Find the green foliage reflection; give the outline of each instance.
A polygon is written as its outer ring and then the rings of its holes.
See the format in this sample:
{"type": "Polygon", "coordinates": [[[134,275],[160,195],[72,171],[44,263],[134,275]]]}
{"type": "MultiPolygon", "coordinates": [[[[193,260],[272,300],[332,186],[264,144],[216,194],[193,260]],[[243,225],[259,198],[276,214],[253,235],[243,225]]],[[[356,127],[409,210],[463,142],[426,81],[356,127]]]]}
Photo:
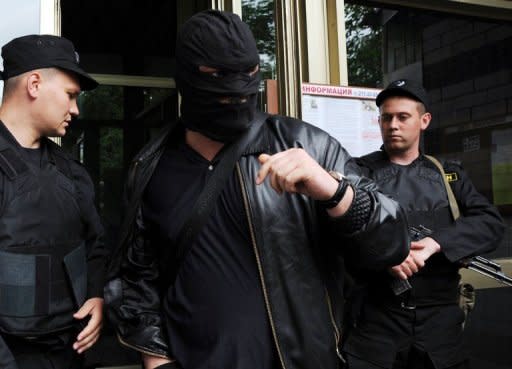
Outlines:
{"type": "Polygon", "coordinates": [[[255,37],[260,55],[260,68],[263,79],[276,79],[276,64],[275,57],[276,53],[275,49],[276,43],[275,29],[274,12],[274,0],[242,0],[242,11],[243,19],[250,27],[255,37]]]}
{"type": "Polygon", "coordinates": [[[381,87],[383,79],[382,64],[382,26],[378,23],[377,9],[354,4],[345,4],[345,19],[347,46],[348,78],[349,84],[353,86],[376,87],[381,87]]]}

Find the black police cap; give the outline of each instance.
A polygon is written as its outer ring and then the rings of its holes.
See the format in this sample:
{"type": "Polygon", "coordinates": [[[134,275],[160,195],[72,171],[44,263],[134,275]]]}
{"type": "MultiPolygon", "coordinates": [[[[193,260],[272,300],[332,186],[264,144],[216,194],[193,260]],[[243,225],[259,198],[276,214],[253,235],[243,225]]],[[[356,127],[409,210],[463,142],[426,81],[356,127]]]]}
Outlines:
{"type": "Polygon", "coordinates": [[[429,99],[427,93],[421,84],[413,80],[404,79],[400,79],[390,83],[387,87],[378,94],[376,98],[376,104],[379,108],[386,98],[397,96],[402,96],[409,97],[415,100],[421,102],[428,110],[429,103],[429,99]]]}
{"type": "Polygon", "coordinates": [[[10,78],[32,70],[46,68],[59,68],[74,73],[79,79],[82,90],[91,90],[98,86],[98,83],[79,66],[79,56],[74,47],[71,41],[63,37],[51,35],[28,35],[13,39],[8,43],[3,46],[1,52],[3,60],[4,70],[1,74],[2,79],[6,80],[10,78]]]}

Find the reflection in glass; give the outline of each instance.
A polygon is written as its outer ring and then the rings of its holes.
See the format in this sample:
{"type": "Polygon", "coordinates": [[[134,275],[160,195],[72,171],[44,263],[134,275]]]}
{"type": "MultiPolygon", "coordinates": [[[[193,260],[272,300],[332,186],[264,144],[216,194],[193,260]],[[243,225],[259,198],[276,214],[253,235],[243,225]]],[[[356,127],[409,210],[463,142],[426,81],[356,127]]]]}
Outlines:
{"type": "Polygon", "coordinates": [[[351,4],[347,3],[345,7],[345,17],[348,75],[349,85],[353,86],[372,87],[382,87],[383,74],[381,58],[382,46],[382,26],[378,21],[378,9],[355,4],[351,4]]]}
{"type": "Polygon", "coordinates": [[[123,119],[124,113],[124,106],[123,102],[124,94],[124,88],[121,86],[113,86],[101,85],[91,91],[85,91],[80,94],[78,101],[78,105],[80,110],[80,114],[79,118],[82,120],[119,120],[123,119]]]}
{"type": "Polygon", "coordinates": [[[276,59],[275,61],[276,52],[275,48],[276,44],[274,13],[274,0],[242,0],[242,19],[248,24],[252,31],[256,40],[258,49],[260,53],[260,67],[262,79],[276,79],[276,59]]]}

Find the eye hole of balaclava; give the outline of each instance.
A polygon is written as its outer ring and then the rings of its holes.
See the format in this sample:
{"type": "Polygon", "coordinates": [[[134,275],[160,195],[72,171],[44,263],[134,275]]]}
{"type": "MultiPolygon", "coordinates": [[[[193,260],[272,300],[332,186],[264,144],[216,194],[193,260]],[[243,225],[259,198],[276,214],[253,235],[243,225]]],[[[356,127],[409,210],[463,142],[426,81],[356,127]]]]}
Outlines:
{"type": "Polygon", "coordinates": [[[223,70],[206,66],[199,66],[199,72],[203,73],[208,74],[215,78],[223,78],[232,74],[239,73],[246,74],[247,76],[251,76],[255,74],[259,69],[259,65],[256,65],[251,67],[244,71],[239,72],[233,71],[223,70]]]}
{"type": "MultiPolygon", "coordinates": [[[[203,81],[211,83],[210,87],[207,91],[209,94],[222,95],[224,96],[218,96],[219,102],[224,103],[236,103],[241,99],[246,100],[248,96],[254,93],[253,91],[247,91],[248,84],[252,84],[256,80],[260,81],[256,75],[259,71],[259,65],[255,65],[243,71],[236,71],[226,70],[204,66],[199,66],[199,72],[202,76],[203,81]]],[[[198,90],[195,92],[201,94],[198,90]]]]}
{"type": "Polygon", "coordinates": [[[254,37],[248,25],[241,20],[238,15],[232,13],[213,10],[208,10],[196,14],[187,21],[178,33],[176,47],[176,81],[182,95],[187,95],[187,90],[192,89],[196,93],[205,93],[235,96],[245,96],[257,93],[259,86],[259,73],[252,74],[248,73],[259,65],[259,55],[254,37]],[[205,67],[212,69],[214,73],[204,73],[199,70],[205,67]]]}

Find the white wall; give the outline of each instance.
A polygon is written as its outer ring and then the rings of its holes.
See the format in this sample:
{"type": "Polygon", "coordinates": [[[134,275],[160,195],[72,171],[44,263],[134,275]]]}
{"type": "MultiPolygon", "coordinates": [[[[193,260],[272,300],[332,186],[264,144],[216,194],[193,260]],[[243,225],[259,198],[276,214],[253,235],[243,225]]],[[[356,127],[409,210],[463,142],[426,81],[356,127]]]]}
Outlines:
{"type": "MultiPolygon", "coordinates": [[[[28,34],[36,34],[40,33],[40,6],[41,0],[18,0],[14,1],[10,0],[0,0],[0,46],[4,45],[14,38],[17,37],[28,34]]],[[[0,80],[0,98],[1,98],[3,87],[3,82],[0,80]]],[[[3,70],[3,61],[0,55],[0,70],[3,70]]]]}

